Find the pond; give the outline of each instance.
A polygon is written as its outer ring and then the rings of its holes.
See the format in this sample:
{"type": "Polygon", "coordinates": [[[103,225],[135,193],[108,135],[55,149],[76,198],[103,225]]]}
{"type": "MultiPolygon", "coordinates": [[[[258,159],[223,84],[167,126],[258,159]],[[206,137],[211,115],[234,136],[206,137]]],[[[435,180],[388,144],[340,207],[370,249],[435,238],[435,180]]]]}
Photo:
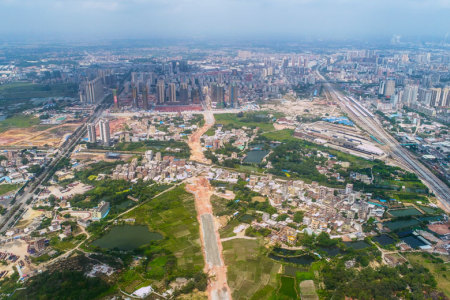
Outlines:
{"type": "Polygon", "coordinates": [[[354,241],[350,242],[344,242],[344,243],[347,247],[352,248],[356,250],[362,249],[370,247],[370,246],[371,245],[364,241],[354,241]]]}
{"type": "Polygon", "coordinates": [[[402,242],[403,241],[411,247],[411,248],[416,249],[422,246],[426,245],[426,244],[415,236],[414,235],[411,235],[401,238],[402,242]]]}
{"type": "Polygon", "coordinates": [[[270,152],[266,150],[252,150],[248,152],[247,153],[247,154],[243,161],[245,163],[260,163],[265,156],[270,152]]]}
{"type": "Polygon", "coordinates": [[[127,200],[122,202],[121,203],[116,205],[115,208],[118,210],[123,210],[130,207],[134,204],[135,204],[135,202],[131,200],[127,200]]]}
{"type": "Polygon", "coordinates": [[[419,206],[421,210],[422,210],[427,214],[435,214],[439,213],[439,210],[431,207],[423,206],[419,206]]]}
{"type": "Polygon", "coordinates": [[[386,234],[381,234],[383,235],[373,237],[372,241],[376,242],[382,246],[385,246],[390,245],[395,243],[395,240],[393,238],[386,234]]]}
{"type": "Polygon", "coordinates": [[[316,260],[315,259],[313,256],[312,256],[305,254],[300,256],[286,257],[276,255],[272,253],[270,253],[269,256],[269,258],[279,261],[284,262],[297,264],[302,265],[309,265],[316,260]]]}
{"type": "Polygon", "coordinates": [[[392,231],[395,231],[401,229],[410,227],[414,227],[420,224],[421,223],[417,220],[415,219],[412,219],[408,220],[404,220],[390,221],[383,223],[383,225],[392,231]]]}
{"type": "Polygon", "coordinates": [[[103,236],[92,243],[93,245],[101,248],[110,249],[116,249],[127,251],[136,249],[152,241],[164,239],[160,233],[156,232],[152,232],[148,230],[147,226],[137,225],[125,225],[114,227],[103,236]]]}
{"type": "Polygon", "coordinates": [[[388,213],[395,217],[399,217],[414,216],[419,216],[423,214],[418,210],[415,208],[407,208],[405,209],[401,209],[389,210],[388,213]]]}
{"type": "Polygon", "coordinates": [[[343,253],[343,252],[340,248],[336,246],[331,246],[333,247],[319,247],[318,250],[319,250],[326,253],[328,256],[333,257],[339,254],[343,253]]]}

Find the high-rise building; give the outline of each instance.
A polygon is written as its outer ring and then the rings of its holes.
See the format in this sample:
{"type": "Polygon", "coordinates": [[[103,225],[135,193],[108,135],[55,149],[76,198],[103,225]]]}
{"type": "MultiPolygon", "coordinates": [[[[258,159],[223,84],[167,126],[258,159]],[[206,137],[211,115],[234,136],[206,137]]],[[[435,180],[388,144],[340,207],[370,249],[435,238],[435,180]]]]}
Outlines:
{"type": "Polygon", "coordinates": [[[180,87],[179,100],[180,102],[184,103],[188,103],[188,97],[189,99],[188,91],[188,87],[187,83],[182,83],[180,87]]]}
{"type": "Polygon", "coordinates": [[[212,87],[211,95],[212,101],[218,103],[223,104],[225,99],[225,93],[224,86],[220,84],[213,84],[212,87]]]}
{"type": "Polygon", "coordinates": [[[160,82],[159,80],[156,86],[156,93],[157,103],[159,104],[163,104],[165,101],[165,86],[164,81],[161,80],[160,82]]]}
{"type": "Polygon", "coordinates": [[[87,126],[88,138],[88,142],[91,143],[96,143],[96,134],[95,123],[88,123],[87,126]]]}
{"type": "Polygon", "coordinates": [[[191,97],[192,95],[192,100],[194,104],[200,104],[200,92],[198,88],[196,87],[192,90],[191,97]]]}
{"type": "Polygon", "coordinates": [[[148,87],[149,86],[145,85],[143,93],[143,108],[144,110],[148,110],[148,87]]]}
{"type": "Polygon", "coordinates": [[[450,104],[450,87],[446,87],[442,89],[441,95],[440,106],[443,107],[448,107],[450,104]]]}
{"type": "Polygon", "coordinates": [[[238,86],[234,84],[231,84],[229,88],[229,96],[230,106],[232,107],[236,107],[238,104],[238,86]]]}
{"type": "Polygon", "coordinates": [[[113,91],[114,108],[116,110],[120,109],[119,108],[118,102],[117,91],[116,89],[111,90],[113,91]]]}
{"type": "Polygon", "coordinates": [[[101,119],[99,122],[100,132],[100,136],[101,140],[104,145],[109,146],[110,144],[110,130],[109,121],[105,119],[101,119]]]}
{"type": "Polygon", "coordinates": [[[381,95],[385,94],[384,93],[385,85],[385,81],[380,81],[379,86],[378,94],[381,95]]]}
{"type": "Polygon", "coordinates": [[[408,105],[408,106],[416,103],[417,102],[418,92],[418,86],[414,85],[410,85],[406,86],[403,92],[402,99],[403,104],[408,105]]]}
{"type": "Polygon", "coordinates": [[[431,96],[430,107],[436,107],[440,106],[441,94],[441,88],[431,88],[431,96]]]}
{"type": "Polygon", "coordinates": [[[175,83],[170,83],[169,86],[169,102],[176,102],[176,87],[175,83]]]}
{"type": "Polygon", "coordinates": [[[102,77],[98,77],[93,80],[83,82],[80,86],[80,101],[84,104],[95,104],[99,102],[103,99],[104,95],[102,77]]]}
{"type": "Polygon", "coordinates": [[[137,89],[137,87],[135,86],[133,86],[132,91],[132,106],[135,108],[139,107],[138,106],[137,89]]]}
{"type": "Polygon", "coordinates": [[[424,105],[429,106],[431,102],[431,98],[432,94],[430,90],[425,88],[420,88],[418,92],[418,100],[424,105]]]}
{"type": "Polygon", "coordinates": [[[387,80],[386,83],[384,91],[384,96],[388,98],[390,98],[395,92],[395,81],[393,80],[387,80]]]}

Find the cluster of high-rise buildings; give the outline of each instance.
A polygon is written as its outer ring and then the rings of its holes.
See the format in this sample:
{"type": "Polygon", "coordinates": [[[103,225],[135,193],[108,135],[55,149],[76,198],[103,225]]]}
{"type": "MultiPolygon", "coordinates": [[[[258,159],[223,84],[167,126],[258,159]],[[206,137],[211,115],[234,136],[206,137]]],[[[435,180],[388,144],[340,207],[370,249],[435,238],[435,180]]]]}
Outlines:
{"type": "Polygon", "coordinates": [[[101,77],[98,77],[92,80],[87,80],[81,83],[80,86],[80,101],[84,104],[97,104],[102,101],[105,95],[103,81],[101,77]]]}
{"type": "Polygon", "coordinates": [[[360,95],[367,100],[375,100],[378,109],[384,111],[395,111],[403,107],[408,107],[431,116],[436,116],[445,120],[450,118],[449,113],[450,101],[449,68],[450,56],[443,50],[436,49],[431,52],[424,52],[420,50],[367,50],[338,52],[327,58],[327,77],[346,84],[350,92],[360,95]]]}
{"type": "MultiPolygon", "coordinates": [[[[105,119],[101,119],[98,123],[98,125],[100,133],[100,140],[104,146],[109,146],[111,142],[110,131],[109,121],[105,119]]],[[[97,141],[96,123],[88,123],[87,126],[88,138],[88,142],[91,143],[96,143],[97,141]]]]}

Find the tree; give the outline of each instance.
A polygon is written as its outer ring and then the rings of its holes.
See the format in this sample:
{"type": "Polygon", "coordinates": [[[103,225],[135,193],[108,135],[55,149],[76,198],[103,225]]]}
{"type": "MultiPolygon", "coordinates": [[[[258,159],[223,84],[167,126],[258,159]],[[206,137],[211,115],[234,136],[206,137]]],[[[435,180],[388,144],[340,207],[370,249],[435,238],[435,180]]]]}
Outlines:
{"type": "Polygon", "coordinates": [[[294,213],[294,217],[293,218],[294,222],[298,223],[302,223],[304,215],[304,212],[302,211],[298,211],[294,213]]]}

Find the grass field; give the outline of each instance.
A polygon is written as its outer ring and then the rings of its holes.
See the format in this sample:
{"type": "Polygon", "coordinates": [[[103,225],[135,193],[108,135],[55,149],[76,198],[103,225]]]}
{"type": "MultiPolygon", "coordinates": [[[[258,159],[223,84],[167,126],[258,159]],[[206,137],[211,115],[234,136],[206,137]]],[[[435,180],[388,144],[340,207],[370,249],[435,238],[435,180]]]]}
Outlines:
{"type": "Polygon", "coordinates": [[[39,118],[24,115],[20,114],[18,114],[1,121],[0,122],[0,132],[6,131],[6,130],[14,128],[28,128],[39,124],[40,122],[39,118]]]}
{"type": "Polygon", "coordinates": [[[273,131],[264,133],[264,134],[261,135],[273,141],[282,141],[293,140],[297,140],[297,138],[293,137],[294,130],[290,129],[283,129],[281,130],[273,131]]]}
{"type": "Polygon", "coordinates": [[[14,83],[5,84],[0,86],[0,101],[22,100],[26,100],[34,98],[59,97],[76,97],[78,88],[76,84],[56,84],[48,85],[38,84],[34,84],[30,82],[18,82],[14,83]]]}
{"type": "Polygon", "coordinates": [[[18,184],[1,184],[0,187],[0,196],[6,194],[19,188],[21,186],[18,184]]]}
{"type": "MultiPolygon", "coordinates": [[[[240,129],[243,127],[254,128],[258,127],[263,131],[270,131],[274,130],[273,124],[270,122],[263,122],[247,121],[247,119],[238,117],[238,115],[236,114],[229,113],[226,113],[222,114],[216,114],[215,116],[216,124],[221,124],[225,126],[223,127],[228,127],[240,129]]],[[[264,114],[264,112],[260,112],[258,113],[264,114]]]]}
{"type": "Polygon", "coordinates": [[[296,287],[296,282],[295,278],[287,276],[281,276],[280,279],[280,286],[278,292],[279,296],[285,296],[289,299],[297,299],[298,295],[296,287]]]}
{"type": "Polygon", "coordinates": [[[264,171],[264,169],[263,168],[259,168],[254,166],[247,165],[243,165],[239,164],[241,165],[237,165],[237,171],[249,173],[263,173],[264,171]]]}
{"type": "Polygon", "coordinates": [[[230,200],[220,197],[216,195],[212,195],[210,201],[212,205],[214,215],[218,216],[227,215],[231,214],[233,211],[225,205],[230,201],[230,200]]]}
{"type": "Polygon", "coordinates": [[[232,295],[233,299],[268,299],[276,289],[278,285],[277,280],[277,274],[281,266],[280,264],[268,258],[262,245],[260,240],[233,239],[222,243],[223,247],[223,254],[225,262],[228,268],[228,283],[232,291],[232,295]]]}
{"type": "Polygon", "coordinates": [[[425,267],[432,273],[436,280],[437,284],[437,288],[443,292],[448,297],[450,297],[450,266],[441,262],[433,262],[431,258],[424,257],[419,253],[410,253],[405,255],[409,262],[413,264],[417,264],[421,265],[425,267]]]}
{"type": "Polygon", "coordinates": [[[177,269],[186,270],[202,270],[204,262],[199,239],[199,225],[196,216],[193,196],[184,190],[184,185],[182,185],[152,200],[140,207],[126,214],[123,218],[135,218],[137,224],[149,225],[150,230],[159,232],[164,235],[164,239],[157,244],[159,246],[173,253],[177,259],[177,269]]]}

